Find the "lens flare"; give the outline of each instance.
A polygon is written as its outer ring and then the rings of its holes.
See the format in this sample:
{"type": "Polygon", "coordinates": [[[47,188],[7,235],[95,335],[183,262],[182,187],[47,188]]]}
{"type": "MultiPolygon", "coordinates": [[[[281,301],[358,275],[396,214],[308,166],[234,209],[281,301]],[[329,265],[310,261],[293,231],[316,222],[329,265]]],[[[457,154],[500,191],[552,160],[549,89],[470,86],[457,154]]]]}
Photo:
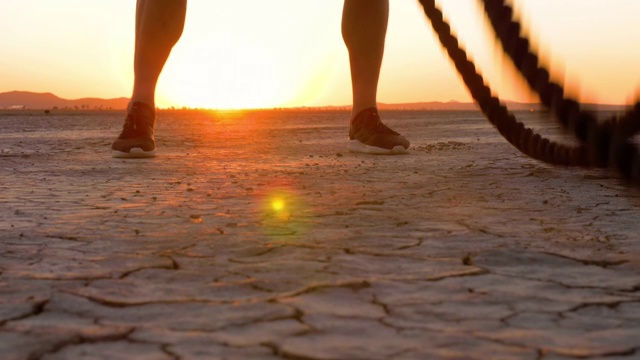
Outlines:
{"type": "Polygon", "coordinates": [[[265,202],[268,203],[263,207],[268,211],[263,211],[263,218],[273,218],[282,222],[286,222],[292,220],[292,216],[296,213],[300,211],[300,206],[296,200],[297,198],[293,192],[285,190],[276,190],[268,195],[265,202]]]}
{"type": "Polygon", "coordinates": [[[271,203],[272,207],[272,209],[276,212],[282,212],[285,208],[285,203],[283,199],[279,198],[274,198],[271,203]]]}
{"type": "Polygon", "coordinates": [[[302,195],[297,192],[293,187],[288,186],[286,187],[277,187],[258,195],[257,202],[260,211],[261,217],[260,223],[264,234],[275,239],[285,241],[296,241],[301,239],[307,233],[308,227],[309,216],[307,208],[302,200],[302,195]]]}

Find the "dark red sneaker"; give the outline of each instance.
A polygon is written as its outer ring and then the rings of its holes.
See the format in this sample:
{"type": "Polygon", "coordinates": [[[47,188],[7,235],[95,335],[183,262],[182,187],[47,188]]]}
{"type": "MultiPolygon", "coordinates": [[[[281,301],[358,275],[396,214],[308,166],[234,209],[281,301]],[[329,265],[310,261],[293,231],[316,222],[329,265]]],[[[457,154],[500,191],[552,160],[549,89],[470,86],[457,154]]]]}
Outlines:
{"type": "Polygon", "coordinates": [[[386,154],[400,154],[407,153],[410,143],[406,138],[382,123],[377,108],[373,107],[364,110],[359,113],[351,120],[349,136],[348,150],[354,152],[385,155],[386,154]]]}
{"type": "Polygon", "coordinates": [[[140,102],[135,102],[128,113],[121,133],[112,145],[112,156],[115,158],[150,158],[156,156],[154,135],[155,117],[155,111],[152,107],[140,102]]]}

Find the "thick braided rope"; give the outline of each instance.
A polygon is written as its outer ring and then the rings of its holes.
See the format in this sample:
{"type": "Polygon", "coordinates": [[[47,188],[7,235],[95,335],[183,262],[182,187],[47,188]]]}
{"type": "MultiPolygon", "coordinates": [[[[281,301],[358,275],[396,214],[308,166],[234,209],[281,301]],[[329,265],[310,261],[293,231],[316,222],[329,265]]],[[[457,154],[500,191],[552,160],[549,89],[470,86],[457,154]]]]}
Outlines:
{"type": "Polygon", "coordinates": [[[613,116],[606,121],[599,123],[595,114],[591,112],[583,110],[577,101],[564,96],[565,92],[561,84],[550,81],[549,71],[540,63],[539,56],[531,49],[529,40],[521,35],[521,25],[514,17],[513,9],[502,0],[482,0],[484,8],[497,37],[505,51],[528,84],[539,96],[542,103],[551,110],[563,126],[574,133],[579,140],[587,145],[590,165],[601,167],[616,167],[629,180],[633,180],[638,177],[633,169],[637,167],[637,149],[628,139],[640,131],[640,101],[622,116],[613,116]]]}
{"type": "Polygon", "coordinates": [[[482,112],[506,140],[523,153],[535,159],[556,165],[575,166],[589,166],[586,145],[572,146],[564,145],[544,138],[517,120],[500,101],[498,97],[492,96],[490,87],[486,86],[481,75],[477,73],[475,66],[468,58],[466,52],[460,48],[457,38],[452,34],[449,24],[444,21],[442,12],[436,7],[435,0],[420,0],[426,14],[442,45],[446,50],[474,99],[478,104],[482,112]]]}

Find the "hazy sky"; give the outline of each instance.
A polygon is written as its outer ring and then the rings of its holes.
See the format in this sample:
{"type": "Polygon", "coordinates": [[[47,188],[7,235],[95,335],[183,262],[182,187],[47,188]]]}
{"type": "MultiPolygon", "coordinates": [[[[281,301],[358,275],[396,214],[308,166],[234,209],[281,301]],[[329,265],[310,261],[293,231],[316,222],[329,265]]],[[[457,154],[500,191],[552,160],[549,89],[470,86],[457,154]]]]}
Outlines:
{"type": "MultiPolygon", "coordinates": [[[[161,106],[252,107],[348,105],[351,100],[347,53],[340,34],[342,0],[189,0],[186,30],[174,51],[160,80],[157,104],[161,106]]],[[[54,93],[65,98],[129,96],[131,91],[135,0],[0,0],[0,91],[23,90],[54,93]]],[[[634,98],[640,82],[640,28],[637,24],[640,0],[515,0],[514,4],[522,12],[536,42],[542,44],[542,53],[550,61],[557,76],[565,76],[582,100],[609,103],[625,103],[634,98]]],[[[469,96],[440,47],[415,0],[391,0],[390,24],[379,92],[379,101],[389,103],[427,101],[469,101],[469,96]]],[[[464,44],[501,98],[524,101],[533,99],[515,78],[508,62],[501,58],[490,37],[476,0],[447,0],[440,3],[464,44]]]]}

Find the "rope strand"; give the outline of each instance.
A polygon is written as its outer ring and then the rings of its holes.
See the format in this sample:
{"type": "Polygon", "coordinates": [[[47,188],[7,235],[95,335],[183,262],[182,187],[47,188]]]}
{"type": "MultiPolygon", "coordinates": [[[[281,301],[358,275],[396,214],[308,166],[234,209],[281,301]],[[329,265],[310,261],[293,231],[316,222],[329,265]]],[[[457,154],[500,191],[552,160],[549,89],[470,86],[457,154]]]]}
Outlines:
{"type": "Polygon", "coordinates": [[[498,97],[492,95],[491,89],[486,85],[482,76],[476,71],[476,67],[468,58],[466,53],[459,45],[457,38],[451,33],[451,29],[448,23],[444,21],[442,12],[436,7],[435,0],[420,0],[426,14],[443,47],[444,47],[474,99],[478,104],[482,112],[505,139],[524,154],[538,160],[557,165],[572,166],[587,166],[585,162],[587,149],[584,145],[570,146],[558,143],[545,138],[536,133],[521,122],[503,105],[498,97]]]}
{"type": "Polygon", "coordinates": [[[640,101],[621,117],[613,116],[603,123],[599,123],[595,113],[583,110],[579,102],[564,95],[565,91],[562,85],[551,81],[549,71],[540,64],[539,57],[531,49],[529,40],[521,35],[521,24],[513,18],[513,9],[502,0],[482,0],[485,10],[498,39],[520,73],[532,89],[538,94],[543,105],[550,109],[552,113],[563,126],[573,132],[580,142],[578,146],[571,146],[552,141],[536,133],[515,118],[493,93],[460,46],[456,37],[452,35],[450,26],[443,18],[443,14],[437,7],[434,0],[419,0],[433,28],[474,99],[483,113],[505,139],[524,154],[538,160],[557,165],[588,167],[614,167],[629,181],[640,185],[640,154],[636,146],[630,141],[631,137],[640,131],[640,101]]]}
{"type": "Polygon", "coordinates": [[[521,25],[514,17],[512,8],[506,4],[505,0],[482,0],[484,8],[496,35],[503,48],[527,83],[539,96],[543,104],[550,109],[560,123],[574,134],[588,149],[589,166],[615,168],[629,181],[638,183],[638,174],[634,175],[634,169],[639,167],[634,163],[638,157],[638,150],[630,138],[640,131],[640,102],[638,102],[623,115],[619,117],[615,115],[603,122],[598,122],[596,114],[582,109],[578,101],[564,96],[564,90],[562,85],[550,81],[549,71],[539,62],[539,57],[530,47],[529,40],[521,35],[521,25]]]}

